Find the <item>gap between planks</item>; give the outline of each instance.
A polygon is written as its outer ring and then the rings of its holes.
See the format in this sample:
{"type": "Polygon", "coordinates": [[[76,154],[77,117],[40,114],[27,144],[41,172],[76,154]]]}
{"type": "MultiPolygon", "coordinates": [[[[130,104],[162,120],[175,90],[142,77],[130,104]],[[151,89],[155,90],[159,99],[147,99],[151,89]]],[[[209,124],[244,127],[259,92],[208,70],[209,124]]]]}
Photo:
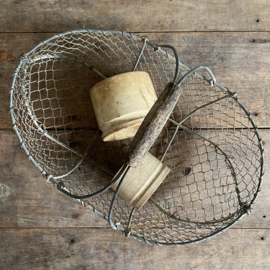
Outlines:
{"type": "MultiPolygon", "coordinates": [[[[89,226],[91,227],[83,226],[78,226],[76,227],[72,226],[70,227],[0,227],[0,230],[56,230],[54,229],[60,230],[79,229],[87,229],[109,230],[114,230],[110,227],[97,227],[89,226]]],[[[238,228],[231,227],[227,229],[230,230],[270,230],[270,228],[256,228],[252,227],[238,228]]],[[[114,231],[118,231],[122,232],[120,230],[116,230],[114,231]]]]}
{"type": "MultiPolygon", "coordinates": [[[[222,128],[224,129],[218,128],[210,128],[203,127],[199,128],[194,128],[191,130],[222,130],[226,129],[227,130],[244,130],[248,129],[253,130],[253,128],[222,128]]],[[[57,131],[70,130],[79,130],[92,131],[96,131],[99,129],[95,128],[91,129],[92,128],[86,129],[88,128],[73,128],[75,129],[68,128],[70,129],[66,128],[68,129],[57,129],[57,130],[57,131]]],[[[258,127],[257,125],[257,129],[260,130],[270,130],[270,126],[264,127],[258,127]]],[[[0,131],[12,131],[15,129],[11,128],[0,128],[0,131]]],[[[46,129],[48,131],[55,131],[56,129],[46,129]]],[[[175,130],[175,128],[168,128],[168,130],[175,130]]],[[[180,131],[182,130],[181,128],[180,131]]]]}
{"type": "MultiPolygon", "coordinates": [[[[194,30],[180,31],[168,31],[170,30],[164,31],[159,31],[161,30],[153,31],[132,31],[118,30],[125,32],[135,34],[143,34],[147,33],[152,34],[165,34],[170,33],[174,34],[189,33],[244,33],[268,33],[270,32],[266,30],[254,31],[228,31],[229,30],[220,31],[214,30],[216,31],[198,31],[194,30]]],[[[70,31],[85,30],[96,30],[107,31],[112,29],[105,29],[85,28],[77,29],[75,28],[70,30],[64,31],[58,31],[60,32],[55,31],[51,31],[31,32],[15,32],[9,31],[11,32],[0,32],[0,34],[57,34],[66,32],[70,31]]]]}

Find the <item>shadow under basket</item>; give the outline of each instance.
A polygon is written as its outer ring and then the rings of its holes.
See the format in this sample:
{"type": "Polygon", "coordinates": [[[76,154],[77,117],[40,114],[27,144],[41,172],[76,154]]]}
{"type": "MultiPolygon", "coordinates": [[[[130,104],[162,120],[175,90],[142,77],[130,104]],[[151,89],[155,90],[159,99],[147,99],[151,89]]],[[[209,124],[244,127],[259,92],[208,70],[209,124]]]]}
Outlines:
{"type": "Polygon", "coordinates": [[[227,229],[245,215],[249,214],[261,188],[264,165],[263,144],[257,128],[250,114],[235,94],[217,83],[211,71],[204,66],[191,70],[177,59],[170,46],[160,46],[136,35],[118,31],[78,30],[59,34],[39,44],[29,52],[21,56],[13,81],[10,95],[10,112],[15,131],[23,148],[30,159],[41,172],[47,182],[52,183],[60,190],[73,197],[100,216],[107,220],[126,235],[151,244],[179,246],[204,240],[227,229]],[[104,79],[130,71],[143,71],[148,73],[153,83],[158,99],[162,97],[165,86],[174,81],[181,91],[181,95],[170,113],[164,126],[153,142],[148,154],[154,157],[165,166],[167,175],[148,200],[137,209],[124,199],[116,194],[112,188],[114,176],[122,169],[133,142],[133,138],[116,141],[104,142],[99,131],[89,93],[90,88],[104,79]],[[88,197],[89,193],[97,196],[88,197]]]}

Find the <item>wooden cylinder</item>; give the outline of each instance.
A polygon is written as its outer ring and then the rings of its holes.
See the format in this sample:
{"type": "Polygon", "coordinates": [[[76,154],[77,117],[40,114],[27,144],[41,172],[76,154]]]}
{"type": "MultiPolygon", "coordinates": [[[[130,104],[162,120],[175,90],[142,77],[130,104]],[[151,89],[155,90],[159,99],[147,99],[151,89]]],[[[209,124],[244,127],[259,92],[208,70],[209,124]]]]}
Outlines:
{"type": "Polygon", "coordinates": [[[108,78],[100,82],[90,89],[90,94],[99,127],[102,132],[102,137],[104,141],[114,141],[134,137],[141,123],[157,99],[156,93],[149,74],[146,72],[135,71],[121,74],[108,78]]]}
{"type": "MultiPolygon", "coordinates": [[[[155,157],[149,153],[146,154],[136,168],[130,168],[120,189],[119,195],[132,205],[134,207],[139,210],[147,201],[152,195],[169,173],[170,169],[155,157]]],[[[121,176],[112,187],[113,190],[116,190],[120,180],[121,180],[122,176],[121,176]]]]}

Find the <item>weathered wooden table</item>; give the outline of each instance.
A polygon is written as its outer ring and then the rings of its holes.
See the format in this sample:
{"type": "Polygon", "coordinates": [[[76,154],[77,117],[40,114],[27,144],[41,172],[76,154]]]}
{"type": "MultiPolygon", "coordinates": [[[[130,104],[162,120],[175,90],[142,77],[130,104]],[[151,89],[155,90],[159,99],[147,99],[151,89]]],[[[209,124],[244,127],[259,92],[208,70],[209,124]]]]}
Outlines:
{"type": "Polygon", "coordinates": [[[55,0],[25,1],[1,0],[0,7],[0,157],[0,269],[165,269],[270,269],[270,190],[268,186],[270,182],[268,155],[270,148],[270,86],[270,2],[266,0],[253,0],[240,2],[227,0],[219,1],[168,1],[122,1],[118,0],[108,1],[67,1],[55,0]],[[13,130],[9,115],[9,91],[18,56],[23,52],[27,52],[41,41],[58,32],[63,32],[72,29],[98,29],[123,30],[147,36],[154,42],[171,44],[178,49],[181,61],[191,67],[203,64],[210,67],[221,84],[236,92],[243,103],[252,113],[264,142],[266,163],[263,187],[251,215],[244,218],[229,230],[211,239],[197,244],[180,247],[163,247],[153,246],[128,238],[123,237],[119,231],[113,231],[106,222],[64,195],[43,180],[39,172],[26,157],[13,130]]]}

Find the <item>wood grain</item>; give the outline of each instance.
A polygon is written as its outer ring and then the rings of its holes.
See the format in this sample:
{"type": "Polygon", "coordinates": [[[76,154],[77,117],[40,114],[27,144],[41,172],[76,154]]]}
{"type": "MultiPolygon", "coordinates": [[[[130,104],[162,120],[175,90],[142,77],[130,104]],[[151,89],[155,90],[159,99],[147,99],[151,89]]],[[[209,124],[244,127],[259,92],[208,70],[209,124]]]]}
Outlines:
{"type": "Polygon", "coordinates": [[[0,147],[0,200],[0,227],[81,227],[79,226],[101,227],[108,226],[106,221],[97,216],[92,212],[85,208],[75,201],[60,192],[52,185],[45,182],[41,174],[29,160],[21,147],[17,138],[13,131],[0,131],[0,138],[1,142],[0,147]]]}
{"type": "Polygon", "coordinates": [[[208,66],[214,74],[218,83],[236,93],[239,99],[247,108],[251,113],[256,123],[261,127],[269,127],[269,119],[268,107],[269,101],[268,86],[270,82],[268,74],[270,70],[269,69],[270,54],[268,48],[270,40],[270,33],[193,33],[191,34],[161,34],[157,36],[154,34],[148,35],[150,40],[160,42],[160,40],[166,40],[166,43],[175,46],[179,52],[180,61],[192,68],[201,65],[208,66]]]}
{"type": "MultiPolygon", "coordinates": [[[[149,38],[158,43],[165,41],[179,47],[181,60],[188,65],[199,65],[204,58],[205,64],[211,68],[216,75],[218,82],[238,92],[238,96],[251,111],[258,126],[268,127],[270,123],[268,106],[269,100],[268,88],[269,82],[269,66],[270,59],[268,51],[269,33],[192,33],[181,33],[176,34],[148,34],[149,38]]],[[[53,187],[47,185],[36,170],[21,151],[16,137],[7,132],[4,136],[2,147],[6,149],[6,154],[2,156],[3,167],[1,166],[3,181],[7,181],[7,186],[22,185],[23,194],[15,192],[13,200],[6,200],[3,209],[3,226],[38,226],[44,227],[44,219],[48,220],[47,226],[75,226],[79,221],[69,220],[64,212],[66,200],[69,200],[72,213],[77,213],[79,206],[61,194],[60,198],[53,187]],[[31,183],[37,183],[32,199],[24,201],[28,194],[28,189],[24,188],[25,184],[30,186],[27,179],[30,179],[31,183]],[[47,204],[51,202],[46,195],[52,192],[52,201],[62,198],[58,213],[56,204],[49,208],[44,203],[44,197],[47,204]],[[25,214],[23,215],[10,217],[9,213],[13,212],[14,205],[25,214]],[[15,167],[11,152],[18,156],[15,167]],[[28,207],[35,205],[35,211],[28,207]],[[39,198],[36,203],[31,204],[31,200],[35,201],[39,198]],[[11,167],[16,173],[9,172],[11,167]],[[55,213],[61,214],[59,219],[55,213]],[[39,182],[33,182],[38,177],[39,182]],[[35,218],[37,212],[40,218],[35,218]],[[20,179],[27,180],[20,182],[20,179]],[[5,143],[9,140],[13,142],[5,143]],[[40,208],[43,204],[45,208],[40,208]],[[30,174],[35,171],[34,175],[30,174]]],[[[1,129],[11,129],[12,125],[8,114],[9,106],[8,94],[16,64],[7,59],[0,64],[0,98],[0,115],[1,129]]],[[[12,57],[18,57],[21,52],[26,52],[42,40],[48,38],[52,34],[11,34],[0,34],[1,39],[0,50],[12,52],[12,57]]],[[[258,205],[259,199],[254,208],[261,212],[254,211],[254,214],[240,221],[236,226],[247,227],[269,228],[269,219],[265,205],[269,195],[267,189],[262,189],[263,202],[258,205]],[[252,220],[249,224],[245,222],[252,220]]],[[[82,215],[80,226],[97,226],[89,221],[88,217],[91,213],[91,219],[95,217],[92,213],[82,212],[87,213],[87,218],[82,215]]],[[[262,137],[268,145],[267,131],[263,131],[262,137]]],[[[99,226],[108,226],[105,222],[99,226]]]]}
{"type": "Polygon", "coordinates": [[[123,30],[135,32],[142,31],[212,31],[269,31],[270,20],[269,13],[270,4],[268,0],[232,1],[228,0],[218,1],[191,1],[169,0],[162,2],[157,0],[137,1],[122,1],[118,0],[108,1],[89,1],[79,0],[75,2],[71,0],[65,1],[55,0],[49,1],[43,0],[37,1],[31,0],[29,1],[3,0],[0,5],[0,9],[5,16],[1,16],[0,21],[0,32],[60,32],[67,31],[71,29],[102,29],[123,30]]]}
{"type": "Polygon", "coordinates": [[[180,247],[166,247],[152,246],[143,242],[139,242],[134,239],[126,238],[118,231],[102,229],[84,229],[72,228],[68,229],[0,229],[1,242],[0,247],[0,268],[12,270],[19,269],[35,270],[48,269],[57,269],[61,270],[78,269],[113,269],[122,270],[130,269],[134,270],[153,269],[209,269],[226,270],[233,269],[237,270],[248,269],[269,269],[270,257],[269,258],[270,238],[270,230],[261,229],[229,230],[220,235],[197,244],[180,247]]]}
{"type": "Polygon", "coordinates": [[[10,51],[11,56],[13,59],[13,61],[8,61],[8,59],[3,60],[0,64],[0,105],[1,103],[0,110],[0,116],[1,128],[12,128],[11,121],[9,115],[9,93],[11,86],[12,81],[12,77],[15,71],[17,60],[21,53],[28,51],[36,45],[43,40],[48,38],[52,34],[38,34],[40,35],[33,34],[29,34],[25,35],[21,34],[18,37],[18,34],[0,34],[0,52],[5,52],[10,51]]]}
{"type": "MultiPolygon", "coordinates": [[[[2,143],[0,145],[0,177],[1,181],[0,186],[0,227],[30,228],[51,227],[109,227],[107,222],[73,200],[60,192],[50,184],[45,182],[40,173],[28,159],[25,153],[20,147],[18,139],[13,131],[0,131],[0,139],[2,143]]],[[[270,203],[269,199],[270,195],[270,191],[267,187],[270,183],[269,163],[266,161],[269,159],[270,137],[268,130],[261,130],[260,133],[264,142],[266,158],[265,169],[266,173],[264,179],[262,190],[253,208],[252,214],[237,222],[233,228],[270,228],[270,217],[269,213],[270,203]]]]}
{"type": "Polygon", "coordinates": [[[199,0],[192,1],[168,0],[164,2],[154,0],[140,1],[125,1],[43,0],[35,1],[1,0],[0,5],[0,194],[0,269],[41,269],[121,269],[237,269],[269,269],[270,227],[270,190],[268,186],[270,182],[269,164],[270,132],[269,90],[270,80],[270,54],[269,49],[270,35],[270,31],[269,0],[232,1],[228,0],[217,1],[199,0]],[[72,29],[107,29],[129,31],[146,35],[154,42],[174,45],[179,52],[181,61],[192,68],[199,65],[205,65],[212,69],[219,83],[237,93],[239,98],[250,111],[257,125],[265,129],[260,131],[265,149],[266,158],[264,183],[251,215],[243,218],[227,231],[213,238],[194,245],[164,248],[150,245],[122,236],[120,232],[111,229],[106,222],[55,189],[52,185],[45,183],[39,172],[31,163],[21,148],[12,127],[8,113],[9,109],[9,92],[18,57],[22,52],[26,52],[42,41],[50,37],[53,33],[67,31],[72,29]]]}
{"type": "MultiPolygon", "coordinates": [[[[256,124],[260,127],[270,127],[270,113],[268,109],[268,105],[270,101],[270,97],[268,93],[268,86],[270,83],[270,56],[269,49],[270,33],[173,33],[175,34],[160,33],[154,34],[146,33],[151,41],[158,43],[166,43],[171,44],[177,48],[179,52],[181,61],[190,67],[194,67],[200,65],[207,65],[214,73],[218,83],[228,88],[233,92],[237,92],[238,96],[241,101],[250,111],[256,124]]],[[[12,52],[12,57],[17,58],[22,52],[26,52],[43,40],[51,36],[53,34],[18,34],[11,33],[7,34],[0,34],[0,51],[12,52]]],[[[13,75],[16,65],[13,61],[9,62],[8,59],[0,63],[0,116],[1,128],[11,128],[12,126],[8,115],[9,105],[9,101],[8,94],[10,90],[13,75]]],[[[93,121],[93,127],[97,126],[93,121]]]]}

